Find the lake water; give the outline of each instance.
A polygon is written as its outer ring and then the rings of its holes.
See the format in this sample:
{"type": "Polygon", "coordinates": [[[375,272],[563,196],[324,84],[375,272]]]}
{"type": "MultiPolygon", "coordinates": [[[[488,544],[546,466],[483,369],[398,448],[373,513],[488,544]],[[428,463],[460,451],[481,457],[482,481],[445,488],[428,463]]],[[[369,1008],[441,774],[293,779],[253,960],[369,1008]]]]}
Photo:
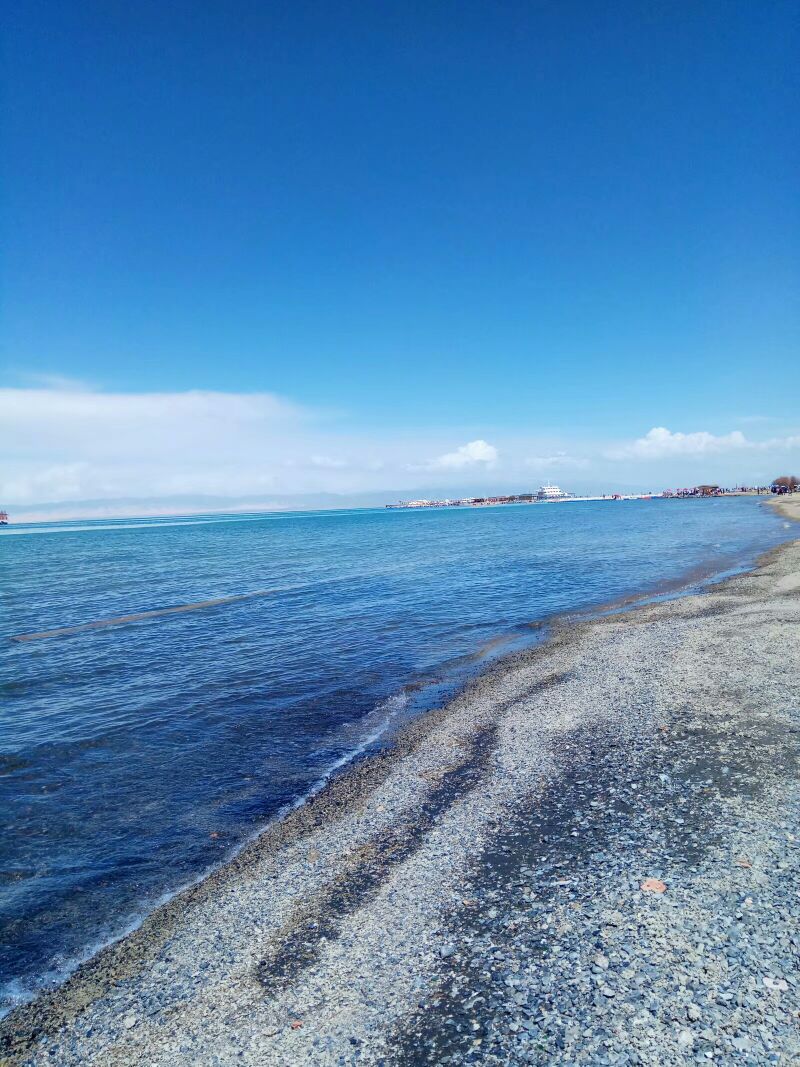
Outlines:
{"type": "Polygon", "coordinates": [[[419,511],[374,510],[18,526],[0,532],[0,819],[0,994],[6,1010],[45,982],[56,981],[97,945],[129,928],[155,903],[224,859],[275,815],[313,790],[329,772],[370,747],[396,725],[443,697],[489,656],[537,638],[530,624],[558,612],[591,608],[627,594],[661,592],[676,582],[739,567],[790,534],[782,521],[752,498],[699,501],[604,502],[419,511]],[[201,609],[20,642],[17,636],[251,592],[258,595],[201,609]]]}

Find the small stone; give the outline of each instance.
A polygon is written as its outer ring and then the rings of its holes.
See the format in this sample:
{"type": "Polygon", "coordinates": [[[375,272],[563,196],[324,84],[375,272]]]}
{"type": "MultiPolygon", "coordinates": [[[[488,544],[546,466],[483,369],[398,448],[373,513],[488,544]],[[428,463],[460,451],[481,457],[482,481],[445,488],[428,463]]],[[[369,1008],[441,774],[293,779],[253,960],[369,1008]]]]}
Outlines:
{"type": "Polygon", "coordinates": [[[126,1030],[130,1030],[137,1024],[138,1020],[136,1016],[132,1014],[128,1014],[124,1019],[123,1024],[126,1030]]]}
{"type": "Polygon", "coordinates": [[[645,892],[664,893],[667,887],[663,881],[655,878],[646,878],[641,884],[640,889],[645,892]]]}
{"type": "Polygon", "coordinates": [[[693,1003],[687,1006],[687,1016],[691,1021],[695,1022],[700,1020],[702,1014],[699,1007],[693,1003]]]}
{"type": "Polygon", "coordinates": [[[679,1034],[677,1040],[679,1047],[683,1049],[687,1049],[693,1045],[694,1041],[694,1037],[691,1031],[687,1029],[683,1029],[679,1034]]]}

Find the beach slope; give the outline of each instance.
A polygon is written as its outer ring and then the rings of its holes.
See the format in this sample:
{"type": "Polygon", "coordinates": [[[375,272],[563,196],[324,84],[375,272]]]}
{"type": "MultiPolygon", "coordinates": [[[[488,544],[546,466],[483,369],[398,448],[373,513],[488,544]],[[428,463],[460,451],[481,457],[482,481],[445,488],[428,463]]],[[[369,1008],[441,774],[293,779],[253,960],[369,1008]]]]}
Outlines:
{"type": "Polygon", "coordinates": [[[266,833],[231,863],[155,912],[136,932],[84,965],[62,988],[11,1014],[0,1026],[0,1053],[7,1063],[179,1065],[185,1064],[578,1063],[795,1062],[800,1053],[797,1028],[800,997],[798,746],[800,742],[800,542],[792,542],[764,556],[755,570],[694,594],[588,620],[560,620],[544,647],[506,659],[448,704],[407,728],[391,751],[364,762],[266,833]]]}

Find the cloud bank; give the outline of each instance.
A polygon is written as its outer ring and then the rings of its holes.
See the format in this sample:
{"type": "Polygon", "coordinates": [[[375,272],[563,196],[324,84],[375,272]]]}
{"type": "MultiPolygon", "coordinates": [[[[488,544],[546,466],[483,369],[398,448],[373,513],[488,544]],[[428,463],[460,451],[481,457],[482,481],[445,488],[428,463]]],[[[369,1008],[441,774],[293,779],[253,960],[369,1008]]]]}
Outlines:
{"type": "Polygon", "coordinates": [[[330,416],[268,393],[242,394],[199,391],[130,394],[97,392],[79,387],[61,388],[0,388],[0,423],[3,433],[0,467],[0,506],[68,501],[208,495],[232,498],[263,494],[350,493],[431,483],[438,476],[474,478],[495,465],[499,451],[484,440],[473,440],[431,460],[424,458],[444,442],[435,439],[408,441],[401,436],[368,439],[344,431],[330,416]]]}
{"type": "Polygon", "coordinates": [[[619,442],[536,435],[504,436],[495,429],[485,438],[434,426],[427,435],[392,429],[378,435],[353,433],[341,417],[320,412],[270,393],[245,394],[198,391],[128,394],[99,392],[54,378],[41,388],[0,388],[0,504],[18,516],[40,504],[91,501],[115,507],[114,501],[137,500],[133,515],[158,510],[158,500],[199,500],[213,497],[222,501],[280,499],[284,507],[305,494],[328,494],[340,500],[393,500],[405,495],[467,495],[488,491],[526,491],[555,476],[568,489],[578,492],[603,492],[618,489],[655,489],[704,481],[732,484],[742,480],[763,484],[778,474],[800,469],[800,433],[756,442],[737,430],[719,434],[705,430],[677,431],[656,425],[642,436],[619,442]]]}

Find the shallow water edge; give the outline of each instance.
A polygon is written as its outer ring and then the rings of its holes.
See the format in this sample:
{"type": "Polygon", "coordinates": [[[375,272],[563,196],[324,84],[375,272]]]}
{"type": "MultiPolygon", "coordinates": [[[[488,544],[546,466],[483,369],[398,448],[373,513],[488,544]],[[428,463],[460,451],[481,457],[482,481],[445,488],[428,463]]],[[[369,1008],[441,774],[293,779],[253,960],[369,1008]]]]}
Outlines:
{"type": "MultiPolygon", "coordinates": [[[[482,692],[502,686],[505,675],[519,665],[532,666],[558,642],[578,642],[582,631],[592,620],[571,614],[549,620],[547,641],[535,648],[514,651],[485,668],[479,677],[466,681],[461,691],[449,703],[397,728],[384,750],[367,754],[323,784],[315,795],[270,824],[224,865],[172,897],[144,919],[138,929],[105,948],[79,967],[59,989],[43,993],[35,1002],[12,1011],[0,1028],[3,1038],[15,1045],[25,1031],[62,1025],[119,982],[132,977],[163,950],[187,911],[197,905],[213,906],[215,893],[229,891],[238,881],[250,879],[267,857],[276,855],[344,815],[357,813],[404,758],[423,751],[426,738],[470,699],[471,691],[482,692]]],[[[469,764],[476,756],[458,762],[452,782],[442,781],[442,789],[447,793],[456,788],[462,773],[469,779],[469,764]]],[[[641,601],[628,598],[617,608],[623,610],[619,620],[633,622],[641,601]]],[[[788,548],[781,545],[756,560],[756,571],[788,548]]],[[[613,614],[615,608],[606,604],[603,614],[613,614]]],[[[434,797],[431,810],[434,817],[439,807],[434,797]]]]}

